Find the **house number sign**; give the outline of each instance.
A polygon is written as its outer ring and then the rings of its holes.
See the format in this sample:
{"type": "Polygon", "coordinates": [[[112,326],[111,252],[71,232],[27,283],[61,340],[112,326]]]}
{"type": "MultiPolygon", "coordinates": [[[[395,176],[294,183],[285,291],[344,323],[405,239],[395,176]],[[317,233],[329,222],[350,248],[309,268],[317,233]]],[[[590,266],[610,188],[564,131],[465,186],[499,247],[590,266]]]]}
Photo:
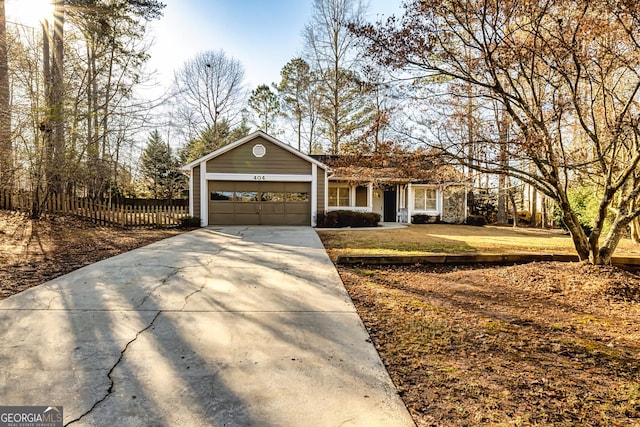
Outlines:
{"type": "Polygon", "coordinates": [[[264,181],[266,180],[266,176],[262,175],[255,175],[254,178],[255,181],[264,181]]]}

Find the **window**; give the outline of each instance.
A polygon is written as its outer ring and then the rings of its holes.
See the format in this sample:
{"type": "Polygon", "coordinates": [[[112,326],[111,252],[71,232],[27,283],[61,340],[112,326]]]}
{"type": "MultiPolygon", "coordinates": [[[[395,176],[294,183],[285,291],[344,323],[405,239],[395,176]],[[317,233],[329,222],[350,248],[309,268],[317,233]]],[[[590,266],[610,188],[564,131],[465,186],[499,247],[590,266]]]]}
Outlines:
{"type": "Polygon", "coordinates": [[[414,187],[414,209],[420,211],[434,211],[437,209],[437,205],[436,198],[437,192],[435,189],[427,188],[418,188],[414,187]]]}
{"type": "Polygon", "coordinates": [[[356,189],[356,202],[355,206],[358,207],[367,207],[368,203],[368,187],[366,186],[357,186],[356,189]]]}
{"type": "Polygon", "coordinates": [[[289,192],[287,193],[286,194],[286,202],[291,203],[296,203],[309,202],[310,198],[309,193],[307,192],[289,192]]]}
{"type": "Polygon", "coordinates": [[[215,192],[211,192],[211,201],[232,201],[233,199],[234,193],[232,192],[221,191],[217,191],[215,192]]]}
{"type": "Polygon", "coordinates": [[[261,193],[261,200],[264,202],[283,202],[284,200],[284,193],[280,192],[265,192],[261,193]]]}
{"type": "Polygon", "coordinates": [[[349,207],[349,187],[330,187],[328,191],[329,206],[340,207],[349,207]]]}
{"type": "Polygon", "coordinates": [[[252,192],[246,191],[244,192],[236,192],[235,195],[236,202],[253,202],[258,201],[258,193],[256,192],[252,192]]]}

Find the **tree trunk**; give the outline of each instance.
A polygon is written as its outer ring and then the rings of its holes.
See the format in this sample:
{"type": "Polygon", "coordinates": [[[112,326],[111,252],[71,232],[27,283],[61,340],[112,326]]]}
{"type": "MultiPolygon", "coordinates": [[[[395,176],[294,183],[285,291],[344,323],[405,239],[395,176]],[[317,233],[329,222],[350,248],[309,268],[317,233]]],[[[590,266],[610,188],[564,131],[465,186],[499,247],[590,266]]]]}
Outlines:
{"type": "Polygon", "coordinates": [[[5,0],[0,0],[0,190],[13,188],[13,148],[11,138],[11,120],[9,75],[7,49],[6,24],[5,5],[5,0]]]}
{"type": "Polygon", "coordinates": [[[517,207],[515,199],[514,192],[509,190],[508,195],[511,202],[512,208],[513,222],[513,226],[514,228],[518,226],[518,216],[517,207]]]}
{"type": "Polygon", "coordinates": [[[531,226],[536,227],[538,227],[537,215],[538,213],[538,205],[537,201],[538,197],[537,189],[535,187],[531,187],[531,197],[530,204],[531,210],[530,208],[531,216],[531,226]]]}
{"type": "Polygon", "coordinates": [[[64,21],[64,0],[56,0],[54,10],[53,41],[53,48],[50,73],[51,89],[51,102],[49,111],[51,138],[51,147],[52,151],[50,157],[51,161],[47,184],[49,193],[62,193],[64,184],[63,180],[64,166],[66,162],[65,156],[64,107],[64,21]]]}
{"type": "Polygon", "coordinates": [[[569,232],[579,257],[581,261],[589,260],[595,264],[594,260],[592,260],[589,240],[584,231],[577,217],[571,208],[567,200],[561,200],[561,208],[563,212],[563,221],[569,232]]]}
{"type": "Polygon", "coordinates": [[[506,168],[508,164],[508,157],[507,144],[508,142],[506,114],[503,108],[500,113],[498,127],[499,125],[500,165],[501,165],[499,177],[498,192],[498,205],[497,220],[498,224],[506,224],[508,215],[507,214],[507,177],[506,168]]]}
{"type": "Polygon", "coordinates": [[[640,243],[640,219],[636,217],[630,222],[631,238],[633,242],[637,244],[640,243]]]}

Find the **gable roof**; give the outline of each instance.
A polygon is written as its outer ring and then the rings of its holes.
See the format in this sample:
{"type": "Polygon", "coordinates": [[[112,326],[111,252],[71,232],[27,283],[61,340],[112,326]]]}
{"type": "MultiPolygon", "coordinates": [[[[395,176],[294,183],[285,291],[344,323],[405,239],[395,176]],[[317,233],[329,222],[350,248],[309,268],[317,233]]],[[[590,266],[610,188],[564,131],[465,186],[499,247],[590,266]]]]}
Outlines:
{"type": "Polygon", "coordinates": [[[300,158],[312,163],[325,170],[327,170],[328,166],[321,162],[300,152],[291,146],[271,136],[260,130],[258,130],[237,141],[222,147],[210,153],[183,166],[182,169],[186,171],[195,167],[202,163],[219,156],[234,149],[259,137],[260,137],[277,146],[292,153],[300,158]]]}

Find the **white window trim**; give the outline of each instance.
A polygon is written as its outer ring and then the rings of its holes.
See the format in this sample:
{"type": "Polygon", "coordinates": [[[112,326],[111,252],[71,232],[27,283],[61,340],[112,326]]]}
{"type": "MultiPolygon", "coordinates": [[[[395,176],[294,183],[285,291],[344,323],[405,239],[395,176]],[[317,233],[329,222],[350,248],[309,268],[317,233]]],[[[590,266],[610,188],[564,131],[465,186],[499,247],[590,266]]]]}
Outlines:
{"type": "Polygon", "coordinates": [[[353,204],[352,191],[352,187],[346,183],[342,185],[336,185],[330,186],[327,190],[327,198],[328,200],[327,205],[329,210],[347,210],[351,208],[353,204]],[[339,205],[339,202],[340,199],[339,194],[340,193],[339,189],[343,189],[341,188],[347,189],[349,198],[347,205],[339,205]],[[329,190],[333,189],[337,189],[336,200],[338,205],[334,206],[330,206],[329,190]]]}
{"type": "Polygon", "coordinates": [[[410,204],[411,208],[409,214],[416,214],[439,215],[441,212],[441,208],[442,204],[441,199],[442,190],[434,186],[422,185],[413,185],[409,188],[411,189],[410,196],[410,204]],[[436,206],[435,210],[428,210],[416,208],[415,204],[415,200],[416,190],[435,190],[435,196],[436,206]]]}

